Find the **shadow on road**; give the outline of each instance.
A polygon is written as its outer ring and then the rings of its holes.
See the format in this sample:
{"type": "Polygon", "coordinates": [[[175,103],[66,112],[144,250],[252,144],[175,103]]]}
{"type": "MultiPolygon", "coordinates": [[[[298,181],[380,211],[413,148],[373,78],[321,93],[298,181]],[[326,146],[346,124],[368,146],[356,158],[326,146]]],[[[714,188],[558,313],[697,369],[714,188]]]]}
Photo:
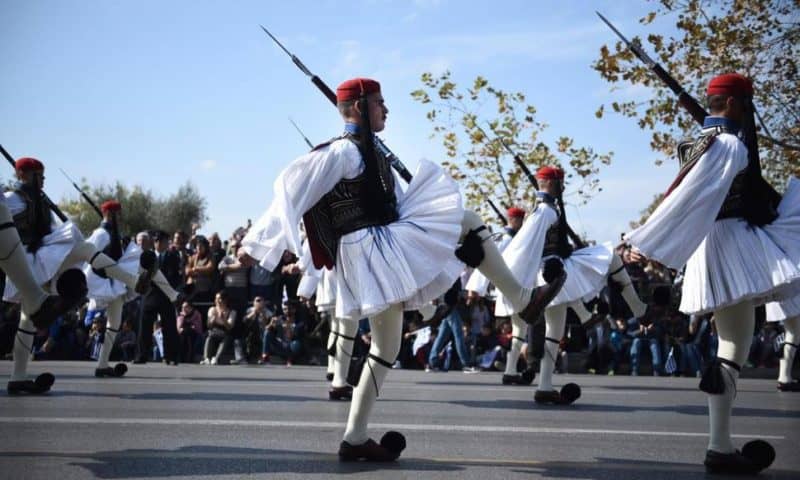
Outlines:
{"type": "MultiPolygon", "coordinates": [[[[380,472],[415,472],[419,475],[425,472],[458,472],[470,469],[492,469],[491,477],[508,477],[510,473],[525,474],[534,477],[598,480],[612,478],[616,480],[640,479],[655,480],[688,480],[708,478],[701,464],[690,464],[607,458],[597,458],[591,462],[560,462],[512,461],[477,459],[434,459],[403,457],[397,462],[385,464],[371,463],[340,463],[335,454],[306,451],[207,446],[184,446],[177,450],[135,449],[79,454],[40,452],[2,452],[0,458],[62,458],[69,461],[68,465],[84,468],[97,478],[114,479],[190,476],[252,475],[281,473],[306,474],[346,474],[372,472],[376,475],[380,472]]],[[[766,471],[760,478],[779,479],[796,478],[797,472],[771,469],[766,471]]],[[[714,476],[715,480],[726,477],[714,476]]]]}

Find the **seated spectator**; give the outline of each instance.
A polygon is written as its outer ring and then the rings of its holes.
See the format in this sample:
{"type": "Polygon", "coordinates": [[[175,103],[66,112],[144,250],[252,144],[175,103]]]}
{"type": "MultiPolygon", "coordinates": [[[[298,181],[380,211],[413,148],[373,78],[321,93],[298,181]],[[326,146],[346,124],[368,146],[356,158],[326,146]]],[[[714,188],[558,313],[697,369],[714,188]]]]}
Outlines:
{"type": "Polygon", "coordinates": [[[200,313],[189,301],[185,301],[182,305],[181,310],[176,320],[177,330],[179,335],[181,348],[181,361],[190,363],[194,363],[195,352],[200,352],[203,332],[202,321],[202,317],[200,313]]]}
{"type": "Polygon", "coordinates": [[[274,313],[267,305],[264,298],[260,296],[256,296],[253,301],[253,306],[248,308],[247,312],[244,318],[246,354],[249,361],[258,357],[259,353],[263,353],[262,340],[262,334],[266,329],[270,322],[270,320],[274,313]]]}
{"type": "Polygon", "coordinates": [[[630,345],[633,339],[628,335],[627,328],[627,322],[621,318],[616,318],[609,336],[610,343],[613,353],[611,364],[609,366],[608,375],[614,375],[626,358],[626,354],[630,351],[630,345]]]}
{"type": "MultiPolygon", "coordinates": [[[[658,376],[662,373],[661,351],[660,347],[661,337],[658,323],[654,320],[644,319],[640,322],[638,318],[632,317],[627,322],[627,335],[632,338],[630,350],[631,366],[631,375],[635,376],[639,374],[639,366],[642,349],[645,345],[649,346],[653,370],[653,375],[658,376]]],[[[655,308],[651,305],[651,310],[655,308]]]]}
{"type": "Polygon", "coordinates": [[[236,312],[229,306],[227,293],[224,290],[217,293],[215,297],[215,305],[209,308],[207,316],[208,335],[206,339],[204,350],[204,358],[201,364],[212,365],[217,365],[225,349],[231,342],[231,338],[229,333],[234,326],[236,321],[236,312]]]}
{"type": "Polygon", "coordinates": [[[498,344],[497,335],[494,334],[491,324],[486,324],[481,327],[481,333],[476,340],[476,357],[479,367],[483,370],[489,370],[494,369],[501,370],[496,362],[499,362],[498,357],[502,355],[502,348],[498,344]]]}
{"type": "Polygon", "coordinates": [[[135,359],[137,344],[137,339],[136,332],[133,331],[132,324],[129,320],[123,322],[121,330],[115,338],[115,350],[120,352],[121,359],[125,362],[131,362],[135,359]]]}
{"type": "Polygon", "coordinates": [[[276,355],[286,359],[286,366],[291,366],[305,351],[306,324],[298,313],[299,300],[289,300],[282,321],[277,317],[273,316],[273,320],[265,331],[263,343],[262,363],[267,363],[272,355],[276,355]]]}

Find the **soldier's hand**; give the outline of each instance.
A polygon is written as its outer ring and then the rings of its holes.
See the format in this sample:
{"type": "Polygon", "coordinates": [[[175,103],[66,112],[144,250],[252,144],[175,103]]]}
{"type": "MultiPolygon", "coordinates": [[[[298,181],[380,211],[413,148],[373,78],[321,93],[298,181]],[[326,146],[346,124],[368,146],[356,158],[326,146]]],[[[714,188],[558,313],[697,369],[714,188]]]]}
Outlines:
{"type": "Polygon", "coordinates": [[[637,249],[632,248],[629,253],[629,258],[632,263],[646,263],[648,259],[637,249]]]}
{"type": "Polygon", "coordinates": [[[247,253],[240,249],[237,256],[238,262],[242,265],[246,267],[252,267],[256,265],[257,261],[247,253]]]}

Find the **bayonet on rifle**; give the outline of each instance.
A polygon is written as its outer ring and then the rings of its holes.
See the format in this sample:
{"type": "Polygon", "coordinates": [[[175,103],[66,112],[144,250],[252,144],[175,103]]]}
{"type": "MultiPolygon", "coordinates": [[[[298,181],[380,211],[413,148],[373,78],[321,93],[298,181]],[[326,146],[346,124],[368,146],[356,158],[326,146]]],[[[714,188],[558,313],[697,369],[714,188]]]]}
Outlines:
{"type": "MultiPolygon", "coordinates": [[[[288,51],[262,24],[261,29],[291,58],[293,62],[329,100],[335,107],[337,103],[336,94],[322,80],[308,69],[297,56],[288,51]]],[[[413,178],[411,173],[395,154],[387,147],[379,137],[375,136],[375,146],[384,156],[389,161],[391,165],[406,182],[410,182],[413,178]]]]}
{"type": "Polygon", "coordinates": [[[81,195],[100,217],[102,220],[103,215],[101,210],[89,196],[85,193],[83,189],[78,186],[77,184],[63,169],[59,168],[61,172],[81,195]]]}

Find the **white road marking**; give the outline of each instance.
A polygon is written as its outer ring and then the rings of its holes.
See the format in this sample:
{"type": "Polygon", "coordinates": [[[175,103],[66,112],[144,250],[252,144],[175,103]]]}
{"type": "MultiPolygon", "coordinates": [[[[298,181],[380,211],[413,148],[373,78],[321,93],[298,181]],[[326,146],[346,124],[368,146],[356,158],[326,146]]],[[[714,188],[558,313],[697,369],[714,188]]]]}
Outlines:
{"type": "MultiPolygon", "coordinates": [[[[61,424],[76,425],[80,424],[95,425],[146,425],[169,426],[226,426],[249,427],[282,428],[320,430],[334,429],[339,430],[344,427],[344,422],[275,421],[251,419],[204,419],[122,418],[68,417],[0,417],[0,424],[61,424]]],[[[428,432],[522,434],[592,435],[654,436],[659,437],[707,437],[707,433],[703,432],[621,430],[501,426],[392,424],[372,423],[371,428],[381,430],[394,430],[428,432]]],[[[731,436],[735,438],[758,438],[774,440],[784,440],[785,436],[766,435],[746,433],[731,436]]]]}

